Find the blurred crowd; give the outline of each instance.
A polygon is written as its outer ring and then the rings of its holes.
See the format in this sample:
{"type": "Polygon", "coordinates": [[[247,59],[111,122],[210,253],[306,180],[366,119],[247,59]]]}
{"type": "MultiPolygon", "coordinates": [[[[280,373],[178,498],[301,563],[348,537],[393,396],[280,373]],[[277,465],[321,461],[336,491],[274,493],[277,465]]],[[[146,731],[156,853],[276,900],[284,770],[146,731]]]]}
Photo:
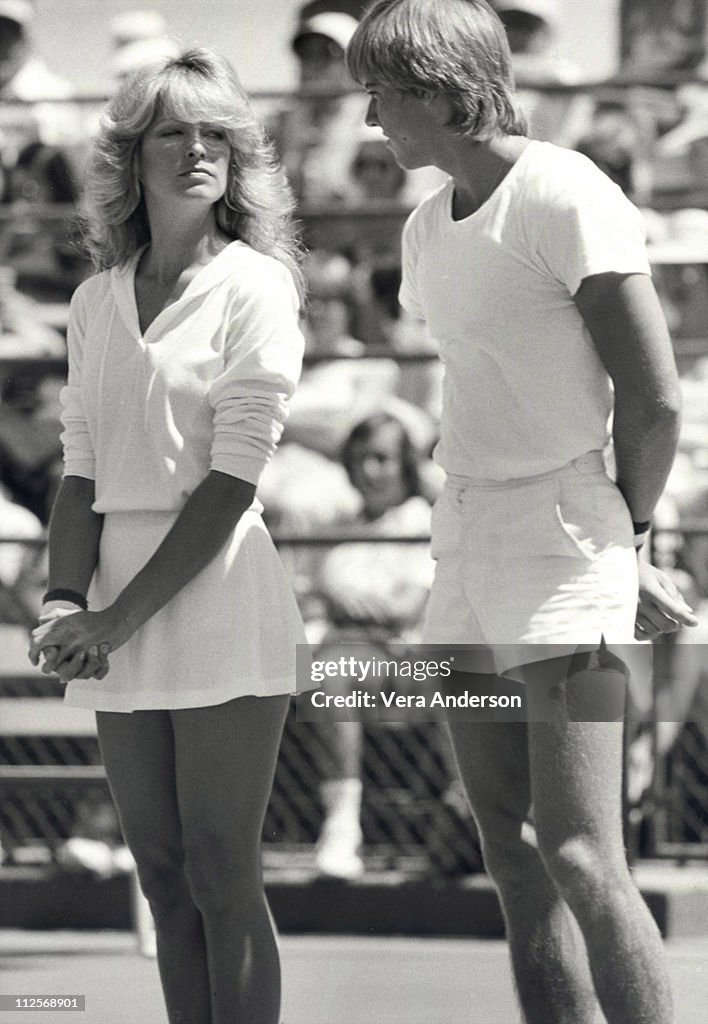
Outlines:
{"type": "MultiPolygon", "coordinates": [[[[306,313],[307,364],[281,448],[264,475],[260,492],[271,528],[281,535],[347,535],[356,539],[328,549],[283,548],[314,645],[360,640],[382,645],[416,640],[431,568],[426,546],[431,506],[442,483],[430,457],[436,438],[442,373],[425,332],[398,307],[400,231],[406,211],[443,181],[437,171],[402,171],[376,129],[365,127],[366,98],[348,78],[343,53],[357,23],[341,4],[308,3],[293,24],[290,45],[299,72],[298,95],[258,103],[301,207],[310,298],[306,313]]],[[[533,136],[577,149],[596,162],[644,211],[657,285],[675,342],[686,398],[680,453],[657,522],[671,532],[656,538],[656,558],[680,578],[701,618],[701,643],[708,643],[708,536],[684,531],[684,526],[708,520],[708,191],[708,109],[704,54],[675,42],[672,66],[658,26],[633,3],[622,5],[626,17],[640,22],[639,42],[628,50],[612,89],[582,91],[593,73],[559,57],[558,34],[562,0],[496,0],[494,5],[505,23],[533,136]]],[[[78,101],[71,82],[48,68],[33,48],[33,0],[0,0],[0,513],[3,538],[42,539],[60,470],[58,417],[67,304],[75,287],[91,270],[81,253],[76,216],[81,197],[81,171],[97,110],[78,101]]],[[[317,853],[323,871],[351,878],[360,873],[361,734],[350,727],[335,741],[323,800],[330,813],[317,853]]],[[[150,59],[178,52],[168,23],[154,10],[131,10],[114,17],[109,26],[114,82],[150,59]]],[[[0,622],[26,625],[37,607],[45,579],[41,548],[0,544],[0,622]]],[[[699,697],[703,666],[688,654],[682,660],[684,716],[699,697]]],[[[646,768],[639,752],[637,778],[646,768]]]]}

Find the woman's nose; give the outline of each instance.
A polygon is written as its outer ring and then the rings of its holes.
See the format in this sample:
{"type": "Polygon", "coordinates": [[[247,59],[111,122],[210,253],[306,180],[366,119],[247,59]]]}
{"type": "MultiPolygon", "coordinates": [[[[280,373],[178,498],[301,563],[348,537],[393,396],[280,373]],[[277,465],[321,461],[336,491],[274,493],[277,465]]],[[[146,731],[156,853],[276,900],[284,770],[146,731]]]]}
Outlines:
{"type": "Polygon", "coordinates": [[[189,140],[188,153],[189,156],[197,156],[205,154],[206,150],[204,143],[199,135],[195,135],[189,140]]]}
{"type": "Polygon", "coordinates": [[[367,109],[365,119],[366,124],[371,127],[379,127],[379,123],[376,104],[376,98],[372,96],[370,99],[367,109]]]}

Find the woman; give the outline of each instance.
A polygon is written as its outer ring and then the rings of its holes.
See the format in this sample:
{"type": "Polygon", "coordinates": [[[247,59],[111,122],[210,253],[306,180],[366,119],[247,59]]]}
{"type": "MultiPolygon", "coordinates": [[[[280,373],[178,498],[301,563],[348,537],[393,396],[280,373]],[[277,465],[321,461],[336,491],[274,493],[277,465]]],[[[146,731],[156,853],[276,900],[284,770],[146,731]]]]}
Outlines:
{"type": "MultiPolygon", "coordinates": [[[[423,610],[432,578],[432,563],[426,546],[413,543],[402,549],[399,544],[339,544],[325,559],[320,572],[320,588],[330,608],[330,616],[335,623],[386,627],[393,636],[417,624],[423,610]]],[[[430,503],[422,494],[421,459],[407,429],[397,417],[386,411],[369,416],[354,426],[342,447],[341,460],[352,484],[361,497],[361,511],[353,525],[364,537],[393,536],[427,537],[430,530],[430,503]]]]}
{"type": "Polygon", "coordinates": [[[205,50],[192,50],[140,70],[122,86],[104,116],[88,173],[88,243],[98,274],[78,288],[71,306],[68,385],[63,392],[65,471],[50,530],[50,588],[29,654],[68,683],[67,702],[96,709],[100,744],[112,792],[156,923],[158,959],[169,1019],[180,1024],[272,1024],[279,1020],[279,962],[262,886],[259,843],[281,733],[295,674],[295,644],[305,639],[296,606],[253,496],[260,471],[275,449],[300,368],[303,343],[298,327],[300,274],[290,218],[291,200],[236,75],[224,60],[205,50]]]}

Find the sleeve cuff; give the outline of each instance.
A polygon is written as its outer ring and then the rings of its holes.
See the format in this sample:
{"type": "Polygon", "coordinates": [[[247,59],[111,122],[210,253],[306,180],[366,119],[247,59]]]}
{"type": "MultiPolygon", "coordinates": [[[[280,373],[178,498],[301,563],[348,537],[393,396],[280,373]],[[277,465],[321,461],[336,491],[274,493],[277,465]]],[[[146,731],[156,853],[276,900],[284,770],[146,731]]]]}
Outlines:
{"type": "Polygon", "coordinates": [[[87,458],[73,457],[65,455],[64,463],[63,476],[76,476],[91,480],[95,480],[95,458],[87,458]]]}
{"type": "Polygon", "coordinates": [[[220,453],[212,458],[210,469],[244,480],[249,484],[257,485],[261,474],[268,460],[264,457],[252,457],[235,454],[220,453]]]}

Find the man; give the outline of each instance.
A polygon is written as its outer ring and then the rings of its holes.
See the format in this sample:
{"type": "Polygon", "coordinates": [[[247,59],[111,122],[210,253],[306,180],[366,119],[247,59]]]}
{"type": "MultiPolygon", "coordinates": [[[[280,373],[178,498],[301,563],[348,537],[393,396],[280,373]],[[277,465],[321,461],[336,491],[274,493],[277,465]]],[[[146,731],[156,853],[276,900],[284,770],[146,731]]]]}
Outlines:
{"type": "Polygon", "coordinates": [[[354,87],[344,60],[345,49],[357,25],[356,19],[343,12],[322,12],[299,22],[292,37],[292,48],[298,62],[299,86],[308,96],[295,107],[281,112],[271,127],[285,170],[300,202],[309,205],[336,204],[346,201],[354,189],[348,173],[354,158],[365,107],[361,95],[345,91],[354,87]]]}
{"type": "Polygon", "coordinates": [[[349,69],[371,95],[367,123],[381,127],[398,161],[407,169],[432,164],[449,174],[448,182],[418,206],[404,228],[401,304],[423,320],[440,348],[446,372],[440,442],[435,453],[449,480],[433,514],[433,555],[438,560],[425,626],[425,641],[470,653],[458,684],[487,693],[511,680],[522,682],[528,721],[449,721],[458,763],[481,834],[486,864],[502,900],[518,993],[527,1024],[591,1024],[599,1002],[609,1024],[671,1024],[672,1004],[660,935],[629,875],[623,849],[620,801],[622,723],[613,707],[624,686],[624,668],[610,647],[632,641],[641,573],[640,633],[645,636],[695,620],[677,590],[637,557],[671,465],[678,436],[679,388],[671,346],[650,276],[640,215],[599,170],[581,155],[529,139],[513,91],[510,53],[502,24],[484,0],[379,0],[366,13],[347,50],[349,69]],[[603,459],[612,412],[616,483],[606,474],[603,459]],[[527,824],[532,802],[536,838],[527,824]]]}
{"type": "Polygon", "coordinates": [[[27,144],[36,140],[51,146],[65,146],[77,144],[81,139],[81,123],[78,109],[70,103],[42,102],[56,100],[68,100],[75,94],[71,84],[48,68],[44,61],[32,53],[29,32],[36,13],[32,0],[0,0],[0,151],[4,166],[13,167],[20,152],[27,144]]]}
{"type": "Polygon", "coordinates": [[[160,12],[152,9],[138,9],[120,12],[110,20],[110,30],[113,53],[113,72],[119,83],[143,65],[166,56],[171,57],[177,56],[179,52],[179,45],[176,40],[170,37],[167,22],[160,12]]]}
{"type": "Polygon", "coordinates": [[[580,67],[560,56],[558,48],[558,29],[562,5],[559,0],[494,0],[493,6],[504,26],[509,44],[515,78],[526,87],[517,92],[517,98],[529,121],[531,132],[534,138],[574,148],[574,143],[588,128],[592,121],[594,104],[590,95],[551,92],[535,89],[535,86],[576,85],[583,77],[580,67]]]}

